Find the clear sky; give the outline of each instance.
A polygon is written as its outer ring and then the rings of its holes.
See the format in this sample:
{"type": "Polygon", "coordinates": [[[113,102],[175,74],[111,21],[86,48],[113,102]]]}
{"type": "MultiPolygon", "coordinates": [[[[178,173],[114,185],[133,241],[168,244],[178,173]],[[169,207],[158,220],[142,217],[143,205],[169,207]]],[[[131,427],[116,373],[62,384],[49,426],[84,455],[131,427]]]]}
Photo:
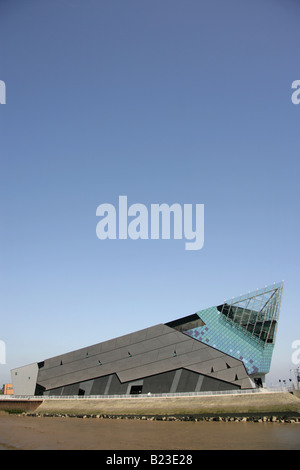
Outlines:
{"type": "Polygon", "coordinates": [[[10,382],[10,369],[187,315],[272,283],[285,281],[279,327],[269,380],[275,383],[290,376],[293,341],[300,340],[299,315],[299,238],[300,105],[291,103],[291,82],[300,79],[300,3],[294,0],[28,0],[0,0],[0,79],[6,83],[6,105],[0,105],[1,158],[0,175],[0,299],[1,317],[0,338],[6,346],[6,364],[0,364],[0,384],[10,382]],[[205,204],[205,240],[203,250],[185,251],[184,240],[99,240],[96,235],[96,208],[103,203],[118,205],[118,195],[127,195],[129,204],[205,204]]]}

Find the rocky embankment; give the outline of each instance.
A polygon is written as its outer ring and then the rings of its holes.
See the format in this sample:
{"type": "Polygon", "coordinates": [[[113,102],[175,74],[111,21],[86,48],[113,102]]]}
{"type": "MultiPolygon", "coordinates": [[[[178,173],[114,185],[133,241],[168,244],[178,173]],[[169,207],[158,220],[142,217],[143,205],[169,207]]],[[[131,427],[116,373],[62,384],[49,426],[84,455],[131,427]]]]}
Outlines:
{"type": "Polygon", "coordinates": [[[175,397],[166,396],[162,397],[144,397],[92,399],[45,400],[34,410],[22,410],[25,411],[33,411],[41,413],[81,414],[88,415],[110,415],[119,416],[123,415],[154,416],[169,416],[188,415],[193,416],[202,415],[207,416],[238,415],[242,414],[247,415],[259,414],[262,416],[270,414],[275,415],[283,414],[289,412],[296,413],[300,413],[300,399],[292,393],[268,392],[262,392],[262,393],[234,395],[181,396],[175,397]]]}
{"type": "Polygon", "coordinates": [[[19,408],[15,405],[14,413],[22,414],[39,417],[56,416],[70,418],[125,419],[161,420],[170,421],[174,420],[195,421],[205,420],[214,421],[222,421],[289,422],[298,423],[300,418],[300,398],[295,394],[284,392],[262,392],[262,393],[234,395],[189,396],[169,397],[171,396],[156,397],[109,398],[69,399],[45,399],[34,408],[19,408]]]}
{"type": "Polygon", "coordinates": [[[277,416],[273,415],[269,416],[190,416],[186,415],[180,416],[163,416],[159,415],[157,416],[119,415],[121,416],[115,415],[74,414],[46,413],[26,413],[16,414],[19,416],[42,417],[76,418],[89,419],[89,418],[100,419],[117,419],[115,420],[124,419],[138,420],[161,421],[192,421],[196,422],[200,421],[215,422],[256,422],[261,423],[265,422],[280,423],[291,423],[293,424],[300,423],[300,416],[288,415],[281,415],[277,416]]]}

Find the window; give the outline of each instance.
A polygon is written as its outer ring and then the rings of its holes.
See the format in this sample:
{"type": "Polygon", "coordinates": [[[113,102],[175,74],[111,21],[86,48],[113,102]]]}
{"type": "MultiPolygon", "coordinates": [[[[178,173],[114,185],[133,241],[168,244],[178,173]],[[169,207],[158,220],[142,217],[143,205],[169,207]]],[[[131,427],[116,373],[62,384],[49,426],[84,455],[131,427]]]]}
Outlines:
{"type": "Polygon", "coordinates": [[[275,335],[277,327],[277,322],[279,314],[280,302],[283,284],[279,285],[267,286],[263,289],[234,298],[216,307],[222,313],[223,317],[233,325],[234,324],[239,328],[243,328],[248,335],[264,343],[273,343],[275,339],[275,335]]]}
{"type": "Polygon", "coordinates": [[[194,314],[181,318],[177,320],[166,323],[166,326],[168,326],[177,330],[181,332],[183,332],[199,327],[204,326],[205,324],[201,318],[196,314],[194,314]]]}
{"type": "Polygon", "coordinates": [[[142,392],[142,390],[143,386],[141,385],[132,385],[130,390],[130,394],[141,394],[142,392]]]}
{"type": "Polygon", "coordinates": [[[262,381],[262,379],[260,378],[254,378],[254,380],[256,387],[260,388],[261,387],[263,386],[262,381]]]}

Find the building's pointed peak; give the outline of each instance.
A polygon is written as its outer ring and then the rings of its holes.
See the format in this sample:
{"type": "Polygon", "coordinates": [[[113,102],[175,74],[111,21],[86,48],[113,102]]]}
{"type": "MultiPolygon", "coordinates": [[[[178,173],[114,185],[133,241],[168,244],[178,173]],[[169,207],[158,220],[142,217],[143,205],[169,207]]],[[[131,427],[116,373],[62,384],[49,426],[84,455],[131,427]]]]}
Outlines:
{"type": "Polygon", "coordinates": [[[265,287],[231,299],[224,302],[225,303],[217,308],[224,316],[226,320],[239,327],[242,328],[256,340],[261,341],[265,344],[268,343],[274,343],[280,309],[282,293],[284,283],[282,282],[265,287]]]}

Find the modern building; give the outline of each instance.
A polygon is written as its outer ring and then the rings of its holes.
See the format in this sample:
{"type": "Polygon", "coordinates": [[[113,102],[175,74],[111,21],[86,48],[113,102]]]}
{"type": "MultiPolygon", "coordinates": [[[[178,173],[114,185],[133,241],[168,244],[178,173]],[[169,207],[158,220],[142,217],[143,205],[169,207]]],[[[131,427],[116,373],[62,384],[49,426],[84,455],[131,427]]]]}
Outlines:
{"type": "Polygon", "coordinates": [[[221,305],[210,307],[179,319],[140,330],[126,335],[18,368],[11,371],[13,387],[15,395],[51,395],[59,396],[82,395],[101,395],[173,393],[249,389],[265,385],[265,376],[269,371],[274,347],[283,287],[283,283],[279,283],[226,301],[221,305]]]}
{"type": "Polygon", "coordinates": [[[13,395],[13,388],[12,384],[3,384],[3,388],[2,391],[3,395],[13,395]]]}

